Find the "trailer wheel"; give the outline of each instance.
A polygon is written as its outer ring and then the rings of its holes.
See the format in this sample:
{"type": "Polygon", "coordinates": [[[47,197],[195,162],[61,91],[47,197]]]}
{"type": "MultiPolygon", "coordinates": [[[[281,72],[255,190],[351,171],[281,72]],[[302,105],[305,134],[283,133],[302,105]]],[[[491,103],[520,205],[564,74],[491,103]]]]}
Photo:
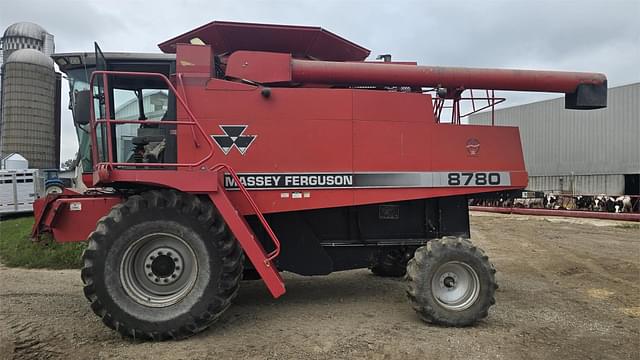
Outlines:
{"type": "Polygon", "coordinates": [[[456,238],[444,238],[431,241],[416,250],[414,258],[409,261],[407,268],[407,295],[413,307],[424,320],[431,323],[450,326],[468,326],[487,316],[489,308],[495,303],[494,294],[498,286],[495,280],[495,269],[482,250],[473,245],[468,239],[456,238]]]}
{"type": "Polygon", "coordinates": [[[82,279],[84,283],[84,292],[93,310],[107,326],[130,338],[150,340],[178,339],[188,337],[209,327],[229,306],[231,301],[236,295],[243,268],[243,252],[212,204],[192,195],[166,190],[148,192],[130,197],[123,203],[113,207],[108,215],[99,220],[95,231],[90,234],[88,246],[83,255],[82,279]]]}
{"type": "Polygon", "coordinates": [[[385,277],[400,277],[405,275],[408,261],[411,256],[406,256],[409,254],[408,250],[402,249],[392,249],[392,250],[381,252],[377,257],[374,263],[370,268],[371,272],[375,275],[385,277]]]}
{"type": "Polygon", "coordinates": [[[64,183],[59,179],[51,179],[53,180],[49,180],[45,181],[45,195],[54,194],[59,194],[63,193],[64,185],[64,183]]]}

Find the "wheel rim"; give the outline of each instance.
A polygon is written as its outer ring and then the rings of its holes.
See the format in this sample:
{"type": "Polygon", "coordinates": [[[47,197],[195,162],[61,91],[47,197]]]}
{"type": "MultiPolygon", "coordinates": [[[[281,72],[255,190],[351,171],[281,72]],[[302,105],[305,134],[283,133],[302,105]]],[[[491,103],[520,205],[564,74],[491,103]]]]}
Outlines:
{"type": "Polygon", "coordinates": [[[63,188],[59,186],[55,185],[51,185],[45,189],[45,195],[54,194],[59,194],[63,193],[63,188]]]}
{"type": "Polygon", "coordinates": [[[192,289],[196,281],[198,267],[196,254],[189,244],[176,235],[164,233],[154,233],[146,235],[132,243],[125,252],[120,268],[120,277],[125,292],[134,300],[140,304],[151,307],[164,307],[172,305],[183,299],[192,289]]]}
{"type": "Polygon", "coordinates": [[[467,264],[456,261],[452,261],[441,265],[436,271],[432,279],[432,294],[435,299],[440,305],[449,310],[460,311],[465,310],[475,303],[479,296],[480,284],[478,276],[475,270],[467,264]]]}

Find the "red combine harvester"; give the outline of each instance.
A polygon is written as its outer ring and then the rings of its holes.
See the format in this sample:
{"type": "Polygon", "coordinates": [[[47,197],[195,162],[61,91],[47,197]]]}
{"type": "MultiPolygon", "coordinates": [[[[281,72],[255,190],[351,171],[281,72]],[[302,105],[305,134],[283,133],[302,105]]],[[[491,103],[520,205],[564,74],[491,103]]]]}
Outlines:
{"type": "Polygon", "coordinates": [[[88,240],[82,272],[85,293],[94,312],[110,327],[127,337],[158,340],[187,337],[209,327],[230,306],[242,278],[261,279],[275,298],[285,294],[282,270],[304,275],[324,275],[336,271],[369,267],[376,276],[406,276],[408,301],[425,321],[463,327],[487,316],[496,288],[495,271],[486,254],[470,242],[467,195],[526,188],[527,180],[518,130],[513,127],[475,126],[460,124],[462,93],[470,94],[474,111],[476,98],[471,89],[484,90],[486,109],[499,101],[492,90],[565,92],[567,109],[594,109],[606,106],[607,83],[605,75],[587,73],[430,67],[410,62],[364,61],[370,51],[318,27],[213,22],[158,45],[165,54],[102,53],[96,44],[95,54],[75,53],[53,55],[70,80],[71,104],[80,144],[80,160],[88,190],[81,193],[68,190],[36,201],[33,237],[49,232],[59,242],[88,240]],[[450,110],[451,122],[439,121],[450,110]]]}

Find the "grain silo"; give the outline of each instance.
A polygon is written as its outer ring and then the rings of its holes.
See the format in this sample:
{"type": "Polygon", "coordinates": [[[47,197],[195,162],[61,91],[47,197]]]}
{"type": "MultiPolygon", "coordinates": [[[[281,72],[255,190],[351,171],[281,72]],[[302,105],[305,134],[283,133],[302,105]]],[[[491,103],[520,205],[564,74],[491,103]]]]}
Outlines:
{"type": "Polygon", "coordinates": [[[4,59],[2,90],[2,121],[0,133],[0,154],[19,153],[27,159],[31,168],[46,169],[59,168],[59,125],[57,121],[56,97],[59,80],[55,73],[52,59],[36,49],[20,49],[12,52],[10,56],[4,59]]]}
{"type": "Polygon", "coordinates": [[[53,35],[49,34],[46,30],[37,24],[29,22],[19,22],[13,24],[6,28],[2,37],[2,44],[3,56],[6,61],[13,51],[15,51],[26,48],[35,49],[44,53],[47,55],[51,55],[55,50],[53,38],[53,35]]]}
{"type": "MultiPolygon", "coordinates": [[[[2,91],[5,87],[2,84],[5,68],[3,64],[7,62],[12,53],[24,49],[33,49],[43,53],[48,57],[55,51],[54,37],[38,24],[27,22],[19,22],[13,24],[6,28],[0,39],[0,157],[11,154],[4,151],[2,144],[5,140],[9,142],[15,142],[11,139],[6,139],[2,132],[3,114],[6,112],[2,110],[4,103],[2,91]]],[[[57,109],[53,114],[55,117],[48,121],[54,122],[55,143],[59,144],[60,112],[60,96],[58,87],[55,93],[52,93],[53,99],[58,102],[57,109]]],[[[23,95],[28,99],[34,98],[32,92],[27,92],[21,95],[15,93],[11,96],[14,102],[23,95]]],[[[55,158],[59,159],[59,145],[55,148],[49,151],[54,153],[55,158]]],[[[34,166],[43,163],[35,159],[30,159],[28,155],[24,154],[34,166]]],[[[57,159],[55,164],[48,162],[45,167],[50,167],[58,168],[59,164],[57,159]]],[[[40,143],[32,143],[36,147],[41,147],[40,143]]],[[[58,73],[56,81],[60,82],[58,73]]],[[[38,105],[35,107],[42,107],[38,105]]]]}

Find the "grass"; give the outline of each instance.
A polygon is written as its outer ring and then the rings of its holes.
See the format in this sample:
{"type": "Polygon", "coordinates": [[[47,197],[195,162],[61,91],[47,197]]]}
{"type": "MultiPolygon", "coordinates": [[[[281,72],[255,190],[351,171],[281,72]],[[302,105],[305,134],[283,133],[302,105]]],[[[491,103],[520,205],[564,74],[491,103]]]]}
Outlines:
{"type": "Polygon", "coordinates": [[[32,242],[30,238],[30,232],[34,221],[34,217],[17,217],[0,220],[0,260],[5,266],[14,267],[59,269],[81,268],[81,255],[86,243],[72,243],[60,244],[55,242],[50,238],[43,239],[38,242],[32,242]]]}

